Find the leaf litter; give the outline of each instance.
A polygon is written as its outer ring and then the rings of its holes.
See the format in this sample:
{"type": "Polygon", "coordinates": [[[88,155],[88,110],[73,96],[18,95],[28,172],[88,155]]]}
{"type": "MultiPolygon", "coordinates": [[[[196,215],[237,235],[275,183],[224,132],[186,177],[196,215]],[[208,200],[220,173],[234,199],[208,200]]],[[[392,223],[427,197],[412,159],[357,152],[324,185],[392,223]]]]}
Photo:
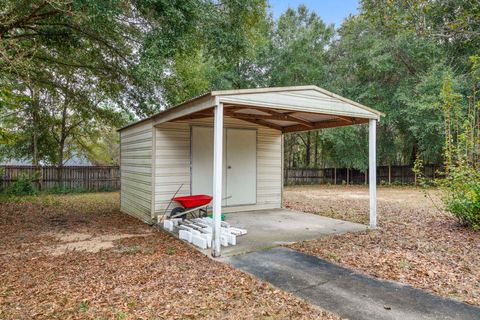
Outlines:
{"type": "MultiPolygon", "coordinates": [[[[333,235],[316,240],[297,243],[288,247],[332,261],[378,278],[396,281],[429,291],[435,294],[456,299],[480,307],[480,233],[461,226],[453,217],[441,210],[440,193],[435,190],[428,190],[428,198],[421,189],[410,187],[379,187],[377,216],[378,220],[378,229],[364,232],[333,235]]],[[[368,224],[368,188],[364,186],[295,186],[286,188],[284,194],[284,205],[289,208],[364,224],[368,224]]]]}
{"type": "Polygon", "coordinates": [[[319,309],[292,295],[273,287],[227,265],[210,259],[184,243],[137,220],[119,212],[119,193],[89,194],[33,197],[0,202],[0,319],[244,319],[341,319],[335,315],[319,309]],[[92,240],[110,245],[92,250],[80,246],[70,245],[92,240]],[[52,248],[63,248],[58,252],[52,252],[52,248]]]}

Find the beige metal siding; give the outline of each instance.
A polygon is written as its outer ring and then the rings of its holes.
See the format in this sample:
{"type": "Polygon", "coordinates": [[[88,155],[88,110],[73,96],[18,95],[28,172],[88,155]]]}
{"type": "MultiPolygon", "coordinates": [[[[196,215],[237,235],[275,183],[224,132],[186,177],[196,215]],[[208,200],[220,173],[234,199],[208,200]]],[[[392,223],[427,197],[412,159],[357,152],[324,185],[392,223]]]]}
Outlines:
{"type": "MultiPolygon", "coordinates": [[[[163,214],[170,199],[182,183],[184,184],[178,195],[190,195],[190,129],[192,125],[213,125],[213,118],[206,118],[197,120],[163,123],[156,129],[156,174],[155,197],[155,215],[163,214]]],[[[224,127],[229,128],[252,128],[257,129],[257,203],[253,205],[230,207],[224,208],[224,212],[280,208],[281,204],[282,175],[281,132],[276,130],[231,118],[225,116],[224,127]]]]}
{"type": "Polygon", "coordinates": [[[120,132],[121,146],[121,211],[138,218],[146,222],[151,222],[152,200],[152,141],[153,132],[152,121],[147,121],[126,129],[120,132]]]}
{"type": "Polygon", "coordinates": [[[190,127],[188,123],[172,122],[168,122],[160,125],[156,132],[156,171],[155,175],[156,179],[155,194],[155,215],[162,214],[172,197],[182,184],[183,185],[177,195],[190,195],[190,127]]]}

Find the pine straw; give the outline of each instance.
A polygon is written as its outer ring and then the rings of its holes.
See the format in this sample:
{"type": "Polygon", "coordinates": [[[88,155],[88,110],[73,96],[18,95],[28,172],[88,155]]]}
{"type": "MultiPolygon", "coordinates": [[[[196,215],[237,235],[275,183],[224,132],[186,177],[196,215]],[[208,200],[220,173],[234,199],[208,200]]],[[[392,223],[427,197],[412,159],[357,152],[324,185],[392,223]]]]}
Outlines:
{"type": "Polygon", "coordinates": [[[0,310],[0,319],[176,319],[195,318],[252,319],[256,318],[273,319],[293,318],[306,319],[339,319],[337,317],[315,308],[305,302],[224,264],[213,261],[185,244],[134,219],[118,212],[118,193],[59,196],[46,196],[24,199],[19,202],[5,201],[0,204],[0,310]],[[133,234],[139,235],[115,241],[113,248],[96,252],[73,251],[57,256],[50,254],[50,247],[62,244],[56,234],[89,234],[93,236],[133,234]]]}
{"type": "MultiPolygon", "coordinates": [[[[428,198],[420,189],[400,187],[381,187],[378,191],[378,230],[359,233],[351,233],[326,237],[318,240],[293,244],[291,248],[310,254],[318,256],[376,277],[402,282],[440,295],[457,299],[480,307],[480,234],[458,225],[457,221],[449,215],[436,208],[440,203],[438,191],[432,190],[428,192],[428,198]]],[[[310,186],[308,187],[288,187],[285,192],[285,205],[294,209],[361,223],[368,223],[368,189],[363,186],[310,186]]]]}

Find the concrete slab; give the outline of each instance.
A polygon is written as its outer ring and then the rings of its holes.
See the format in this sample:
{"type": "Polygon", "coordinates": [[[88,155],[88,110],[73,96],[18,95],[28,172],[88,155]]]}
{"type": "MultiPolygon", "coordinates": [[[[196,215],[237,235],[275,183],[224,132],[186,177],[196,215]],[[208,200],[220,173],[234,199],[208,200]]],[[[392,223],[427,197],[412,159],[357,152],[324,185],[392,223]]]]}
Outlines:
{"type": "Polygon", "coordinates": [[[249,273],[282,289],[290,292],[306,300],[315,305],[349,319],[399,319],[403,320],[414,319],[449,319],[480,319],[480,308],[449,299],[436,296],[419,289],[393,282],[376,279],[318,258],[285,248],[274,248],[221,259],[241,270],[249,273]]]}
{"type": "MultiPolygon", "coordinates": [[[[222,256],[229,256],[292,243],[307,240],[317,239],[325,235],[348,232],[363,231],[367,229],[365,225],[329,218],[317,215],[284,209],[277,209],[273,210],[263,210],[244,212],[227,213],[225,221],[229,222],[232,226],[247,229],[248,233],[246,235],[238,237],[236,246],[222,247],[222,256]]],[[[210,250],[205,250],[204,253],[209,254],[210,250]]]]}

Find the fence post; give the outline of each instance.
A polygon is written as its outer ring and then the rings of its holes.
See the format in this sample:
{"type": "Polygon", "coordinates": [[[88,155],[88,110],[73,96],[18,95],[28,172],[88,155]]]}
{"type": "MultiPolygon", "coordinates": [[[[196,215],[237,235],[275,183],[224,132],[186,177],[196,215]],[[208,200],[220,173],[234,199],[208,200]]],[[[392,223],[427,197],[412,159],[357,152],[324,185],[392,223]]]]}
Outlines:
{"type": "Polygon", "coordinates": [[[38,169],[38,185],[39,191],[42,191],[43,189],[43,177],[44,173],[43,172],[44,170],[42,166],[39,166],[38,169]]]}
{"type": "Polygon", "coordinates": [[[391,185],[391,165],[389,162],[388,169],[388,184],[391,185]]]}

